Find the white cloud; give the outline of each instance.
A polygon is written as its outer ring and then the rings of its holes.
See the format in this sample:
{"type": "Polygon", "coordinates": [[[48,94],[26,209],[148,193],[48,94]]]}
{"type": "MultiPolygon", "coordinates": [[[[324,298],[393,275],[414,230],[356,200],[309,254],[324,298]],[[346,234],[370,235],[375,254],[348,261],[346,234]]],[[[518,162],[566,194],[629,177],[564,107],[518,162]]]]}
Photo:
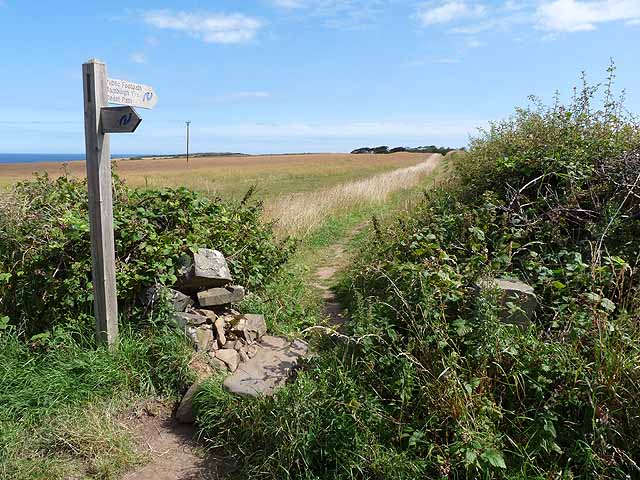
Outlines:
{"type": "MultiPolygon", "coordinates": [[[[444,0],[444,3],[437,4],[431,3],[422,5],[414,15],[424,26],[435,25],[448,25],[448,33],[474,35],[484,32],[509,32],[521,27],[536,28],[558,33],[595,30],[599,24],[614,22],[622,22],[626,25],[640,25],[640,0],[505,0],[502,4],[496,5],[480,3],[476,0],[444,0]]],[[[473,48],[479,46],[469,42],[468,47],[473,48]]]]}
{"type": "Polygon", "coordinates": [[[272,0],[272,2],[276,7],[288,9],[294,9],[301,8],[305,6],[305,2],[302,0],[272,0]]]}
{"type": "Polygon", "coordinates": [[[231,102],[255,99],[264,99],[271,98],[271,93],[264,91],[244,91],[240,92],[235,92],[208,98],[207,101],[219,103],[227,102],[231,102]]]}
{"type": "Polygon", "coordinates": [[[185,11],[175,12],[168,10],[158,10],[144,14],[144,21],[148,24],[157,28],[185,32],[208,43],[233,44],[251,41],[263,25],[260,20],[240,14],[222,14],[183,12],[185,11]]]}
{"type": "Polygon", "coordinates": [[[143,64],[147,63],[147,61],[146,54],[142,52],[134,52],[129,55],[129,58],[131,62],[139,64],[143,64]]]}
{"type": "Polygon", "coordinates": [[[598,23],[618,21],[636,22],[640,20],[640,0],[595,0],[591,1],[569,0],[554,0],[544,2],[538,7],[536,12],[539,24],[544,29],[561,32],[572,32],[594,30],[598,23]]]}
{"type": "Polygon", "coordinates": [[[439,64],[456,64],[460,63],[460,59],[456,58],[440,58],[442,59],[437,59],[432,61],[432,63],[439,64]]]}
{"type": "Polygon", "coordinates": [[[416,16],[419,21],[424,25],[443,24],[464,19],[483,17],[487,11],[486,7],[482,4],[456,0],[444,2],[437,7],[423,6],[417,11],[416,16]]]}
{"type": "Polygon", "coordinates": [[[381,21],[385,18],[383,12],[389,5],[399,0],[271,0],[271,4],[282,9],[299,11],[308,19],[320,19],[321,24],[330,28],[353,29],[363,28],[381,21]]]}
{"type": "Polygon", "coordinates": [[[472,38],[467,40],[465,45],[469,48],[479,48],[485,46],[486,44],[485,42],[475,39],[472,38]]]}

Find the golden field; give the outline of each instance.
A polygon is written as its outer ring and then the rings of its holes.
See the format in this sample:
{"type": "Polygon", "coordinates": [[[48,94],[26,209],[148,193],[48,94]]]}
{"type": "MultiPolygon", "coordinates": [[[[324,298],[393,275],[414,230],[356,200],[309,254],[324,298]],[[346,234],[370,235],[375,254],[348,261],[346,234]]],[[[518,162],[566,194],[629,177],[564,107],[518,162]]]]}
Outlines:
{"type": "MultiPolygon", "coordinates": [[[[341,184],[362,179],[393,170],[414,166],[424,161],[430,155],[422,153],[400,153],[387,155],[311,154],[197,157],[190,159],[188,164],[184,158],[163,158],[116,161],[116,172],[132,186],[167,187],[183,186],[223,197],[241,198],[252,185],[257,186],[257,195],[261,198],[273,198],[288,194],[322,190],[341,184]]],[[[18,181],[29,178],[34,172],[45,172],[54,177],[63,175],[65,171],[74,176],[85,176],[85,162],[73,161],[63,165],[59,163],[0,164],[0,187],[8,187],[18,181]]]]}

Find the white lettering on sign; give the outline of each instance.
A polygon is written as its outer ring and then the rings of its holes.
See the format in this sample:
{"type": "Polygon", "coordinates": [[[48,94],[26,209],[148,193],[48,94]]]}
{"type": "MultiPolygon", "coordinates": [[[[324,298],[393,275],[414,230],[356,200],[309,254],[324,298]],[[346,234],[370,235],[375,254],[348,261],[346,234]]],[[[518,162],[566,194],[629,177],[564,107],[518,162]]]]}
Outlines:
{"type": "Polygon", "coordinates": [[[157,96],[153,88],[147,85],[139,84],[123,80],[113,79],[109,78],[107,81],[107,90],[108,102],[116,104],[132,106],[149,109],[153,108],[157,102],[157,96]]]}

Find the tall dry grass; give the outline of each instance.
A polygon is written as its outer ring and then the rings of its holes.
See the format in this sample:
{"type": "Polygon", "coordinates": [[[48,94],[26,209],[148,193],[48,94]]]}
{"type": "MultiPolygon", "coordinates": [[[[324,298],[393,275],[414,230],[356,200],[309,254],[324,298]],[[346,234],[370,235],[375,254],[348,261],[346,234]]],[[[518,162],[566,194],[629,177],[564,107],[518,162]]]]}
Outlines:
{"type": "Polygon", "coordinates": [[[366,205],[384,203],[392,193],[414,187],[432,172],[443,158],[441,154],[431,154],[425,161],[417,165],[376,175],[366,179],[346,183],[327,189],[317,191],[289,194],[268,201],[265,205],[265,216],[270,220],[275,220],[280,231],[286,234],[298,236],[305,236],[321,224],[330,214],[343,210],[366,205]]]}

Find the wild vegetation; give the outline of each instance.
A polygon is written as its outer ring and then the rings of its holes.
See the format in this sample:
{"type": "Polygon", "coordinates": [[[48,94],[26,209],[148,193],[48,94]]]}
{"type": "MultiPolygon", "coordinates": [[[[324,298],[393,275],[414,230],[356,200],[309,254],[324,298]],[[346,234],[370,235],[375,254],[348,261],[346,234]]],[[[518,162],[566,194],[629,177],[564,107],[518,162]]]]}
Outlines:
{"type": "Polygon", "coordinates": [[[558,101],[548,107],[537,101],[474,138],[468,154],[457,156],[457,174],[448,187],[424,194],[423,202],[391,223],[374,222],[370,233],[360,244],[360,253],[341,283],[352,317],[343,332],[324,342],[322,354],[311,360],[296,382],[272,398],[249,402],[232,398],[211,382],[197,398],[200,424],[211,442],[237,455],[250,478],[630,478],[640,476],[640,333],[638,322],[637,268],[640,255],[639,172],[640,127],[613,96],[610,82],[604,85],[601,107],[594,105],[599,89],[585,84],[567,106],[558,101]],[[494,294],[477,294],[476,280],[496,276],[516,277],[534,286],[539,302],[533,323],[526,329],[500,322],[494,294]]]}
{"type": "MultiPolygon", "coordinates": [[[[177,279],[178,258],[185,253],[203,247],[219,248],[230,260],[232,273],[237,281],[251,288],[257,288],[286,261],[294,245],[286,239],[281,242],[274,240],[271,224],[261,222],[262,204],[251,200],[251,190],[240,203],[225,203],[182,188],[165,190],[138,190],[129,188],[116,177],[114,184],[114,218],[118,296],[125,318],[140,318],[135,311],[142,289],[157,282],[171,286],[177,279]]],[[[0,216],[0,266],[3,282],[0,286],[0,312],[9,316],[11,323],[29,335],[47,331],[53,326],[75,324],[81,328],[91,327],[93,302],[91,279],[91,260],[86,182],[67,177],[51,180],[45,175],[15,186],[10,204],[6,204],[0,216]]]]}
{"type": "Polygon", "coordinates": [[[94,336],[93,301],[86,181],[63,176],[55,180],[43,176],[17,185],[0,207],[0,404],[0,478],[68,478],[82,472],[106,479],[142,460],[132,447],[130,437],[113,417],[138,399],[176,396],[193,376],[188,367],[193,352],[183,333],[168,326],[166,309],[146,313],[137,300],[143,289],[158,282],[169,286],[175,282],[179,256],[198,247],[215,247],[226,254],[234,277],[255,292],[260,292],[296,247],[292,240],[275,240],[272,225],[261,220],[262,204],[251,199],[251,192],[240,202],[223,202],[186,189],[138,190],[129,188],[116,177],[114,181],[114,215],[116,250],[116,269],[122,336],[117,354],[95,346],[94,336]]]}

